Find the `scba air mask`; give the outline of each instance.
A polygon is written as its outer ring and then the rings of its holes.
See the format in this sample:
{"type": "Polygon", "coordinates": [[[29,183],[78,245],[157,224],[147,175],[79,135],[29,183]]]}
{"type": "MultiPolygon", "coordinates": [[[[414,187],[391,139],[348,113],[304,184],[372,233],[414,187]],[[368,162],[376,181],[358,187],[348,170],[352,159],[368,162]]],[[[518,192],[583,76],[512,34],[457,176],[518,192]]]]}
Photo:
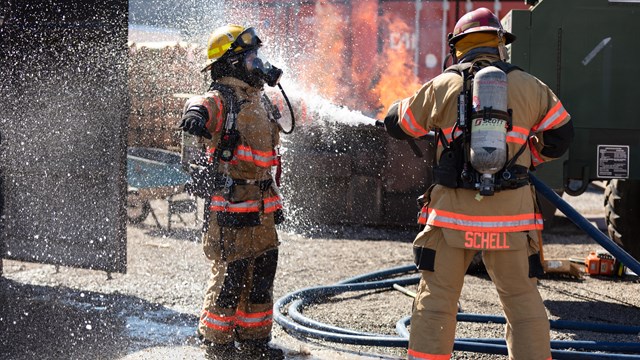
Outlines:
{"type": "Polygon", "coordinates": [[[269,61],[265,62],[258,56],[257,51],[250,51],[245,58],[245,66],[250,75],[259,79],[268,85],[272,87],[277,86],[282,76],[283,72],[282,70],[272,65],[268,62],[269,61]]]}

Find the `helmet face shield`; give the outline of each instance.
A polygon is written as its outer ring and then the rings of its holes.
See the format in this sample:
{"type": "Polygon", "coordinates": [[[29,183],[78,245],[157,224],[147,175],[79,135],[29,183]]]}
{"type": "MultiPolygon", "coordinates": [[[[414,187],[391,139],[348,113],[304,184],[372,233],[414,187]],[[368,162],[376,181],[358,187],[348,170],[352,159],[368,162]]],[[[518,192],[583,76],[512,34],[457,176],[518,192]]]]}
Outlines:
{"type": "Polygon", "coordinates": [[[257,58],[258,54],[257,50],[253,50],[245,53],[244,58],[244,64],[247,70],[249,71],[253,70],[253,60],[257,58]]]}
{"type": "Polygon", "coordinates": [[[262,45],[262,41],[258,37],[254,28],[251,27],[246,29],[241,33],[238,36],[232,44],[231,44],[230,48],[233,52],[238,48],[242,51],[260,47],[262,45]]]}

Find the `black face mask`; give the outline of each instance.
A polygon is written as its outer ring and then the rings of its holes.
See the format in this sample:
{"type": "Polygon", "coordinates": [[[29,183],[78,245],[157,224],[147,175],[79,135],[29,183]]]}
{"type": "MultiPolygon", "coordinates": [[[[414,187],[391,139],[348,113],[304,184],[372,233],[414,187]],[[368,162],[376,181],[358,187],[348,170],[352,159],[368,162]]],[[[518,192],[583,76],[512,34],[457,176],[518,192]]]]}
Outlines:
{"type": "Polygon", "coordinates": [[[276,86],[279,82],[283,72],[282,70],[270,64],[269,62],[263,63],[260,58],[255,58],[252,62],[252,68],[251,73],[262,80],[268,85],[272,87],[276,86]]]}

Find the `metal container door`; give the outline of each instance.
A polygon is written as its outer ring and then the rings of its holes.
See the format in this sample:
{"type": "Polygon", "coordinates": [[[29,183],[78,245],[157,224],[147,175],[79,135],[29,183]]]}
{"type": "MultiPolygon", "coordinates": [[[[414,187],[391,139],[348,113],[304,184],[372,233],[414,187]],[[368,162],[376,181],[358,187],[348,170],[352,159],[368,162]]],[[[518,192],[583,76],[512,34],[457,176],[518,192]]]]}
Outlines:
{"type": "Polygon", "coordinates": [[[128,110],[127,71],[127,25],[128,5],[126,0],[107,0],[100,2],[77,0],[8,2],[0,7],[0,48],[3,73],[0,86],[3,104],[0,108],[0,131],[2,138],[0,160],[3,222],[0,234],[0,257],[18,260],[95,269],[111,272],[126,272],[126,215],[124,206],[126,190],[126,125],[128,110]]]}

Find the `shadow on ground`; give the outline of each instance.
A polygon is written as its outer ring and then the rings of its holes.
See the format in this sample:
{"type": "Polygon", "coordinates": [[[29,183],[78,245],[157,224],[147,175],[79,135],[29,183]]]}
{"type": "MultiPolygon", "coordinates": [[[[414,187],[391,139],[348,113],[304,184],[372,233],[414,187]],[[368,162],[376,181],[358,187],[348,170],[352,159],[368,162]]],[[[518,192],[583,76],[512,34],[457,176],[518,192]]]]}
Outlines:
{"type": "Polygon", "coordinates": [[[192,315],[177,312],[136,297],[76,290],[62,287],[34,286],[0,278],[0,358],[17,360],[24,359],[82,359],[93,358],[99,353],[101,359],[118,359],[130,352],[162,344],[183,345],[190,342],[197,319],[192,315]]]}
{"type": "Polygon", "coordinates": [[[633,333],[622,334],[617,331],[612,329],[608,331],[596,331],[597,327],[592,327],[597,324],[605,327],[610,326],[626,325],[632,328],[637,326],[640,322],[640,308],[631,304],[627,304],[621,299],[611,299],[605,300],[587,295],[580,292],[566,295],[575,297],[578,300],[572,301],[563,301],[545,300],[544,303],[550,314],[557,317],[562,320],[574,321],[580,323],[579,327],[573,330],[560,330],[575,333],[574,339],[579,340],[600,341],[637,342],[637,334],[633,333]]]}
{"type": "Polygon", "coordinates": [[[352,240],[385,241],[395,241],[411,243],[419,232],[418,226],[377,226],[355,225],[342,225],[338,224],[326,225],[304,225],[306,226],[289,224],[285,223],[277,228],[282,231],[307,237],[313,239],[326,239],[333,240],[337,239],[352,240]]]}

